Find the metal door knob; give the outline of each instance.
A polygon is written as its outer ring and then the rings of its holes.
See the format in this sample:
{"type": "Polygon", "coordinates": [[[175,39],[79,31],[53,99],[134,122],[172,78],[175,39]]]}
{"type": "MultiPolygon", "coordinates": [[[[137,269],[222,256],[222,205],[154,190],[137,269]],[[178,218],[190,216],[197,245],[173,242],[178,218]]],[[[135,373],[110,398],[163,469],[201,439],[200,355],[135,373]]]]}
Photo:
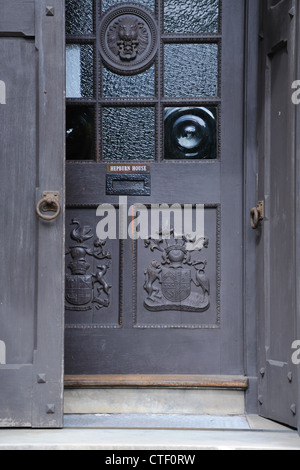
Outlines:
{"type": "Polygon", "coordinates": [[[40,199],[36,206],[36,213],[42,220],[49,221],[55,220],[60,214],[61,210],[61,206],[59,200],[59,192],[45,191],[42,196],[42,199],[40,199]],[[47,212],[51,212],[51,215],[47,214],[47,212]]]}

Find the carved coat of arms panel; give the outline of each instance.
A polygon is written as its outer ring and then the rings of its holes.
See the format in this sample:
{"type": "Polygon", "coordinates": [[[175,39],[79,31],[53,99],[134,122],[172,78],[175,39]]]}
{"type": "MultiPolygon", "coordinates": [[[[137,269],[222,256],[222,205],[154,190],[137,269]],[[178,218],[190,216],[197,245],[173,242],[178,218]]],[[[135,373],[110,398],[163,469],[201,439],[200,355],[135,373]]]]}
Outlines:
{"type": "Polygon", "coordinates": [[[179,328],[218,328],[220,323],[220,214],[219,206],[212,206],[205,209],[205,237],[195,245],[195,250],[187,250],[190,240],[184,234],[181,240],[171,236],[171,240],[154,240],[150,238],[144,241],[140,240],[137,242],[136,269],[136,306],[134,322],[136,327],[179,328]]]}
{"type": "Polygon", "coordinates": [[[100,240],[96,234],[97,219],[95,209],[68,209],[67,220],[67,226],[71,229],[67,231],[66,250],[65,304],[65,312],[66,328],[95,328],[120,327],[119,294],[119,242],[115,240],[100,240]]]}

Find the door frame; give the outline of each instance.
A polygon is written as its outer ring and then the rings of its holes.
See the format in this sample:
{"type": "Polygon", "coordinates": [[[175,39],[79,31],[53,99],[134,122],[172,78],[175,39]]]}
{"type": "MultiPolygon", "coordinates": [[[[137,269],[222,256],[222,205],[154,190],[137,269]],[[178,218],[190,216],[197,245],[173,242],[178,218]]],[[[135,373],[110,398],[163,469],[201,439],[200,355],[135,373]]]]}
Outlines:
{"type": "MultiPolygon", "coordinates": [[[[296,277],[295,281],[296,285],[296,304],[297,326],[297,339],[300,340],[300,137],[299,132],[295,132],[295,192],[296,190],[295,199],[296,212],[295,231],[295,239],[296,247],[295,245],[296,261],[296,277]]],[[[298,431],[300,435],[300,412],[299,414],[300,406],[300,374],[298,370],[298,399],[297,403],[298,415],[298,431]]],[[[300,8],[297,8],[296,29],[297,44],[299,44],[300,36],[300,8]]],[[[296,79],[300,79],[300,46],[296,50],[296,57],[297,63],[296,65],[297,75],[296,79]]],[[[296,123],[296,129],[300,127],[300,103],[297,106],[295,119],[296,123]]]]}
{"type": "Polygon", "coordinates": [[[299,303],[299,222],[300,195],[299,190],[300,175],[299,168],[299,137],[297,133],[297,124],[299,120],[299,105],[295,107],[293,81],[299,79],[299,50],[297,46],[299,38],[300,14],[298,3],[293,0],[282,2],[273,2],[264,0],[261,5],[261,35],[262,43],[260,61],[260,74],[262,78],[260,105],[261,124],[258,128],[259,134],[259,191],[257,199],[265,201],[265,219],[258,234],[257,277],[258,281],[257,294],[259,298],[258,315],[259,392],[259,412],[265,417],[282,422],[299,429],[299,395],[300,383],[299,373],[293,357],[294,351],[292,342],[300,338],[299,303]],[[279,155],[275,152],[272,139],[274,132],[278,134],[278,122],[277,113],[282,107],[286,125],[282,127],[282,140],[284,144],[279,155]],[[274,270],[274,251],[281,252],[281,246],[285,247],[276,260],[277,265],[284,264],[283,269],[274,270]],[[281,296],[284,301],[277,310],[276,306],[280,300],[278,286],[282,287],[285,297],[281,296]],[[288,168],[282,176],[275,165],[283,163],[288,168]]]}
{"type": "Polygon", "coordinates": [[[257,180],[258,163],[257,122],[258,90],[259,36],[260,0],[245,0],[246,4],[245,25],[245,47],[244,104],[244,172],[243,205],[244,209],[243,220],[244,233],[243,238],[243,246],[244,258],[243,262],[244,276],[244,364],[245,374],[248,378],[248,389],[246,393],[246,411],[254,414],[258,412],[258,390],[257,349],[258,345],[257,336],[257,310],[256,291],[257,287],[256,280],[256,236],[255,231],[251,229],[249,215],[252,207],[256,206],[257,180]]]}
{"type": "Polygon", "coordinates": [[[3,138],[1,144],[1,173],[0,178],[2,191],[1,208],[1,244],[3,251],[0,278],[1,285],[0,320],[2,351],[0,369],[1,390],[0,395],[0,427],[63,428],[63,384],[64,280],[64,144],[65,137],[64,80],[65,75],[64,4],[61,0],[53,0],[50,8],[44,0],[1,0],[0,34],[2,67],[1,78],[5,94],[0,99],[3,138]]]}

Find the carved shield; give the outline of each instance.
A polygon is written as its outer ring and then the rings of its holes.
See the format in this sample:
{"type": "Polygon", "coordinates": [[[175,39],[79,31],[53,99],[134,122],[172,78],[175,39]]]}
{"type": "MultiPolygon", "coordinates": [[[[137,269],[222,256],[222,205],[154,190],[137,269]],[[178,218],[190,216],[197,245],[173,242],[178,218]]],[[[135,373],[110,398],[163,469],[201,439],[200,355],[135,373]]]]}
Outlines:
{"type": "Polygon", "coordinates": [[[66,275],[66,299],[70,304],[78,306],[85,305],[92,301],[93,288],[92,279],[92,275],[66,275]]]}
{"type": "Polygon", "coordinates": [[[191,269],[180,269],[164,268],[162,272],[162,292],[165,298],[171,302],[177,303],[181,302],[185,300],[190,296],[191,292],[191,269]]]}

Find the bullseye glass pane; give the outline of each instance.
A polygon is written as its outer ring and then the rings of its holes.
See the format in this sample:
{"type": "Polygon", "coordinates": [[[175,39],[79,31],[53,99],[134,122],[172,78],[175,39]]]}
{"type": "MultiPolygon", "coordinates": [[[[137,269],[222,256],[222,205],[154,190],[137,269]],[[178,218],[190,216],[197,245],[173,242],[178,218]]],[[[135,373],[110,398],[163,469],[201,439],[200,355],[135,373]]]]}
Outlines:
{"type": "Polygon", "coordinates": [[[89,34],[93,33],[93,0],[66,0],[66,34],[89,34]]]}
{"type": "Polygon", "coordinates": [[[139,75],[131,76],[122,76],[114,74],[104,67],[103,68],[103,96],[109,98],[117,97],[115,98],[129,97],[127,98],[136,97],[153,97],[155,94],[155,68],[153,67],[139,75]]]}
{"type": "Polygon", "coordinates": [[[103,156],[104,160],[109,161],[119,160],[120,161],[134,161],[138,160],[142,161],[155,160],[155,112],[154,108],[145,108],[129,107],[127,108],[103,108],[103,125],[102,129],[103,147],[103,156]]]}
{"type": "Polygon", "coordinates": [[[165,97],[209,97],[218,95],[218,44],[166,44],[165,49],[165,97]]]}
{"type": "Polygon", "coordinates": [[[217,107],[193,107],[177,108],[166,108],[165,113],[165,159],[174,160],[193,159],[191,160],[210,159],[217,159],[217,107]]]}
{"type": "Polygon", "coordinates": [[[66,50],[66,94],[67,98],[93,97],[93,45],[67,45],[66,50]]]}
{"type": "Polygon", "coordinates": [[[94,158],[94,114],[94,108],[87,106],[75,106],[71,105],[67,106],[66,119],[66,150],[67,160],[93,160],[94,158]]]}
{"type": "Polygon", "coordinates": [[[166,33],[217,33],[219,28],[219,0],[165,0],[164,4],[165,6],[164,10],[165,30],[166,33]]]}
{"type": "MultiPolygon", "coordinates": [[[[105,11],[110,8],[118,5],[124,3],[128,3],[128,0],[103,0],[102,3],[102,10],[105,11]]],[[[154,10],[155,8],[155,0],[135,0],[134,3],[139,4],[140,4],[149,8],[150,9],[154,10]]]]}

